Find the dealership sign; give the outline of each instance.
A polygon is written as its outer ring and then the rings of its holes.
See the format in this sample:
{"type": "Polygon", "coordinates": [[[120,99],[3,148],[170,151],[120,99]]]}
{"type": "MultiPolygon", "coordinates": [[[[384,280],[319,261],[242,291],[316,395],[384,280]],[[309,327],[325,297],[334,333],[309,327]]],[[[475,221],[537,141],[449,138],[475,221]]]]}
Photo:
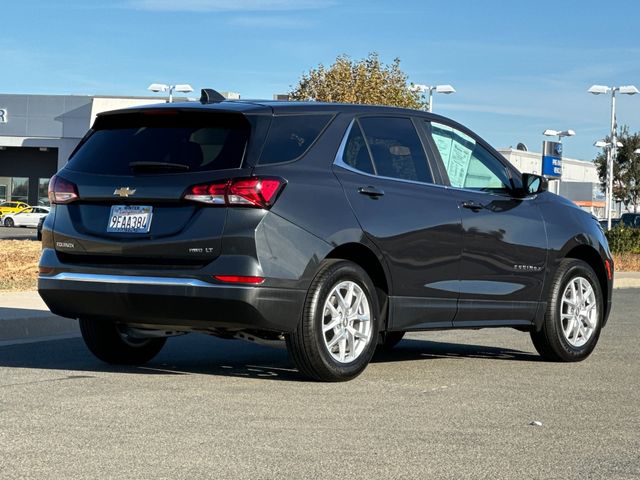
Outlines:
{"type": "Polygon", "coordinates": [[[7,109],[0,109],[0,123],[7,123],[8,119],[8,113],[7,109]]]}
{"type": "Polygon", "coordinates": [[[542,168],[541,170],[543,175],[549,178],[560,178],[562,175],[562,143],[551,141],[543,141],[542,168]]]}

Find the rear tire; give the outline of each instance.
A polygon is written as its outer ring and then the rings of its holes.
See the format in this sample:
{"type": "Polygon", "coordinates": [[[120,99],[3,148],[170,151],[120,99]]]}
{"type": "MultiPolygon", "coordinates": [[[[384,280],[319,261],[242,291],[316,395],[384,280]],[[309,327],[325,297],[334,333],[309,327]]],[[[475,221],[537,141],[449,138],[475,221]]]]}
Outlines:
{"type": "Polygon", "coordinates": [[[286,337],[287,347],[295,364],[303,375],[319,381],[346,381],[358,376],[366,367],[375,351],[378,335],[380,313],[376,291],[366,272],[361,267],[351,262],[337,259],[324,261],[311,284],[306,298],[302,317],[296,330],[286,337]]]}
{"type": "Polygon", "coordinates": [[[166,338],[146,338],[142,339],[130,337],[123,333],[116,323],[104,320],[80,319],[80,328],[82,336],[89,350],[99,359],[109,364],[126,365],[138,365],[146,363],[155,357],[160,351],[166,342],[166,338]]]}
{"type": "Polygon", "coordinates": [[[4,221],[4,226],[7,227],[14,227],[14,222],[12,218],[6,218],[4,221]]]}
{"type": "Polygon", "coordinates": [[[531,331],[531,338],[536,349],[545,360],[560,362],[574,362],[583,360],[588,357],[596,346],[600,334],[604,312],[604,303],[600,284],[594,271],[586,262],[575,259],[563,259],[553,281],[545,317],[540,331],[531,331]]]}

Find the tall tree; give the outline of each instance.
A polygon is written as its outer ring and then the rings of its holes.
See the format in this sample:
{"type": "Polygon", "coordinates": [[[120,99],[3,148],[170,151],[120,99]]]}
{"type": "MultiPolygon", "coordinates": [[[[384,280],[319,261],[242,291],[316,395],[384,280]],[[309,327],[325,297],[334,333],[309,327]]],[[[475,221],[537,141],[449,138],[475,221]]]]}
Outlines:
{"type": "MultiPolygon", "coordinates": [[[[618,147],[616,159],[614,163],[613,190],[613,195],[615,200],[623,203],[627,208],[632,207],[636,213],[640,202],[640,155],[633,152],[640,147],[640,131],[630,135],[628,126],[623,126],[618,136],[618,141],[622,143],[623,147],[618,147]]],[[[602,152],[594,159],[603,190],[606,190],[607,157],[606,152],[602,152]]],[[[605,141],[610,141],[609,136],[605,141]]]]}
{"type": "Polygon", "coordinates": [[[424,108],[426,104],[421,93],[409,89],[414,84],[408,84],[408,76],[400,69],[400,59],[396,58],[391,64],[381,63],[378,53],[372,52],[365,59],[355,60],[344,54],[337,57],[335,62],[327,68],[322,64],[303,74],[298,83],[289,94],[293,100],[313,100],[317,101],[385,105],[417,109],[424,108]]]}

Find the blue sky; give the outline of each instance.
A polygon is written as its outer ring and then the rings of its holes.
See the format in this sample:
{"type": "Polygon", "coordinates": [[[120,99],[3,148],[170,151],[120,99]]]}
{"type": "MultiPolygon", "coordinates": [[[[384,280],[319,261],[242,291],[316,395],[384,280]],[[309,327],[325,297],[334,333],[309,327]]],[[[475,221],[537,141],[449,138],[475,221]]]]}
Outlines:
{"type": "MultiPolygon", "coordinates": [[[[240,92],[244,98],[270,98],[273,93],[286,92],[304,72],[320,63],[330,64],[341,52],[358,59],[376,50],[387,63],[398,57],[411,82],[427,84],[451,83],[458,93],[434,98],[435,111],[462,122],[499,148],[525,142],[531,150],[540,151],[543,129],[575,129],[577,136],[565,141],[565,155],[590,160],[597,152],[592,143],[608,133],[609,98],[585,93],[590,84],[620,85],[634,84],[640,88],[640,8],[636,1],[624,0],[610,4],[588,0],[523,1],[491,0],[475,1],[245,0],[23,0],[19,2],[2,2],[0,37],[0,93],[18,93],[146,95],[149,82],[189,83],[197,89],[206,87],[240,92]]],[[[617,121],[640,131],[640,95],[620,98],[617,121]]]]}

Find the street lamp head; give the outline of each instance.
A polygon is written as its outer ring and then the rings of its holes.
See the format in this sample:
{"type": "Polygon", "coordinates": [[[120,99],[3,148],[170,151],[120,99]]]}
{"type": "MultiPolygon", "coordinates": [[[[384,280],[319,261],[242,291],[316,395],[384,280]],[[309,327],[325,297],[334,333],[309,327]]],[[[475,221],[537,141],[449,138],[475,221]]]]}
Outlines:
{"type": "Polygon", "coordinates": [[[617,141],[616,142],[616,146],[619,148],[623,147],[623,144],[621,142],[617,141]]]}
{"type": "Polygon", "coordinates": [[[603,140],[598,140],[600,141],[596,141],[593,145],[596,147],[601,148],[606,148],[610,146],[612,144],[609,142],[607,142],[603,140]]]}
{"type": "Polygon", "coordinates": [[[618,91],[622,94],[633,95],[640,93],[640,91],[633,85],[628,85],[626,86],[620,86],[618,91]]]}
{"type": "Polygon", "coordinates": [[[634,150],[634,154],[640,154],[640,148],[638,148],[634,150]]]}
{"type": "Polygon", "coordinates": [[[174,90],[175,88],[175,91],[183,93],[188,93],[193,91],[193,88],[188,84],[176,84],[174,90]]]}
{"type": "Polygon", "coordinates": [[[437,85],[434,90],[438,93],[448,94],[455,93],[456,91],[453,86],[449,85],[450,84],[447,84],[443,85],[437,85]]]}
{"type": "Polygon", "coordinates": [[[165,84],[153,83],[149,85],[148,90],[152,91],[153,92],[163,92],[169,89],[169,86],[165,84]]]}
{"type": "Polygon", "coordinates": [[[609,92],[611,90],[610,87],[601,85],[592,85],[588,90],[588,92],[597,95],[601,94],[605,94],[609,92]]]}
{"type": "Polygon", "coordinates": [[[571,130],[571,129],[560,131],[558,130],[548,129],[543,132],[543,135],[548,136],[568,137],[573,136],[575,135],[575,131],[571,130]]]}

